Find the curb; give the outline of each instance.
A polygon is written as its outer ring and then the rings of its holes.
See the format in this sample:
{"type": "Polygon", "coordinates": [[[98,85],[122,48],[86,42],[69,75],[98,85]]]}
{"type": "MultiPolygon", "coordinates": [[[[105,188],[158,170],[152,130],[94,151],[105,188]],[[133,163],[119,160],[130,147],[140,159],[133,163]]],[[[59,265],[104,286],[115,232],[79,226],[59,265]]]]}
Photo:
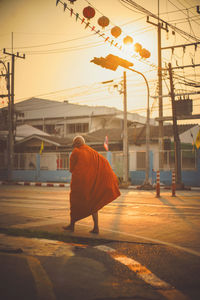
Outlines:
{"type": "Polygon", "coordinates": [[[55,183],[39,182],[12,182],[12,183],[4,181],[2,181],[1,180],[0,185],[17,185],[30,186],[34,186],[51,187],[68,187],[71,185],[68,183],[55,183]]]}

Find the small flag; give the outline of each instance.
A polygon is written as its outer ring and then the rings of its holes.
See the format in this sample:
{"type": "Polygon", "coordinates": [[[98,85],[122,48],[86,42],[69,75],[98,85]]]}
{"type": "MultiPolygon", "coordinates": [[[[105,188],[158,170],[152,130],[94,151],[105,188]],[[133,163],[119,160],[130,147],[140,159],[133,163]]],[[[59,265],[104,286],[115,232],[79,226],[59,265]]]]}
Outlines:
{"type": "Polygon", "coordinates": [[[195,144],[197,149],[199,149],[200,147],[200,129],[199,131],[196,138],[195,144]]]}
{"type": "Polygon", "coordinates": [[[76,13],[76,21],[77,21],[79,17],[79,13],[76,13]]]}
{"type": "Polygon", "coordinates": [[[89,26],[90,22],[87,22],[86,27],[85,25],[85,29],[89,26]]]}
{"type": "Polygon", "coordinates": [[[108,136],[105,136],[104,145],[105,150],[108,151],[109,150],[108,143],[108,136]]]}
{"type": "Polygon", "coordinates": [[[65,3],[63,4],[64,8],[64,12],[66,10],[67,6],[67,4],[65,3]]]}
{"type": "Polygon", "coordinates": [[[194,137],[191,131],[190,133],[193,141],[192,142],[193,149],[191,150],[194,151],[195,147],[194,137]]]}
{"type": "Polygon", "coordinates": [[[44,144],[42,140],[40,151],[40,153],[41,155],[44,148],[44,144]]]}

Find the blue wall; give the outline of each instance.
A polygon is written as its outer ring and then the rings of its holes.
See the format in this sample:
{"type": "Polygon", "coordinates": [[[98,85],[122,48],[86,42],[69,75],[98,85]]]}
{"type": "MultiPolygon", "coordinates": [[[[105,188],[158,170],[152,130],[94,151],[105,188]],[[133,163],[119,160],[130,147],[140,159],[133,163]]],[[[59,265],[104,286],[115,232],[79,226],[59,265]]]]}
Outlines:
{"type": "MultiPolygon", "coordinates": [[[[196,170],[183,170],[182,173],[182,182],[183,182],[185,186],[189,186],[200,187],[200,149],[198,150],[197,151],[197,166],[196,170]]],[[[131,184],[136,185],[143,184],[143,183],[145,179],[145,171],[130,171],[131,184]]],[[[171,185],[172,179],[172,172],[170,171],[160,171],[160,183],[162,183],[165,185],[171,185]]],[[[153,162],[153,154],[150,150],[150,163],[149,178],[151,182],[152,180],[152,184],[156,182],[156,172],[152,170],[153,162]]]]}
{"type": "MultiPolygon", "coordinates": [[[[71,173],[67,170],[40,170],[40,156],[38,153],[37,157],[36,170],[12,170],[12,181],[17,182],[17,181],[36,182],[60,182],[69,183],[71,179],[71,173]]],[[[197,170],[182,170],[182,182],[187,186],[200,187],[200,148],[197,152],[197,170]]],[[[145,171],[130,171],[130,177],[132,185],[139,185],[144,183],[145,177],[145,171]]],[[[166,185],[171,185],[172,171],[160,171],[160,182],[166,185]]],[[[156,173],[153,169],[153,154],[150,150],[150,161],[149,178],[152,183],[156,183],[156,173]]],[[[6,181],[8,178],[8,170],[0,170],[0,181],[6,181]]],[[[111,164],[111,151],[106,156],[111,164]]]]}

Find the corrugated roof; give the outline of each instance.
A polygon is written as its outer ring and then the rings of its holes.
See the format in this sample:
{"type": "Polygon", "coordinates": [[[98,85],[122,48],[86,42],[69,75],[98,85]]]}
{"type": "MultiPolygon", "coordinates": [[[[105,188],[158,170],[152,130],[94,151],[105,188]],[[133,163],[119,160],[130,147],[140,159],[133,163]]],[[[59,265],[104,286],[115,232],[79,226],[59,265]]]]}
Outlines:
{"type": "Polygon", "coordinates": [[[19,140],[25,137],[30,136],[34,134],[44,136],[51,136],[47,133],[45,133],[45,132],[34,127],[27,124],[22,124],[24,125],[17,126],[16,129],[16,140],[19,140]]]}
{"type": "Polygon", "coordinates": [[[20,112],[24,112],[24,119],[34,119],[51,118],[74,117],[79,117],[77,116],[84,117],[102,115],[117,114],[122,112],[113,107],[99,106],[92,106],[73,104],[66,101],[62,102],[50,100],[41,99],[37,98],[32,98],[15,104],[15,109],[20,112]]]}
{"type": "Polygon", "coordinates": [[[47,142],[53,145],[55,145],[59,147],[65,146],[69,146],[72,145],[72,139],[70,138],[62,138],[51,136],[43,136],[35,134],[32,135],[27,137],[15,143],[17,145],[25,143],[30,140],[35,139],[42,141],[47,142]]]}
{"type": "MultiPolygon", "coordinates": [[[[107,129],[101,129],[94,132],[90,133],[85,136],[86,142],[90,143],[95,142],[100,142],[104,141],[106,135],[108,138],[109,142],[118,142],[122,141],[123,137],[123,131],[118,128],[113,128],[107,129]]],[[[134,143],[139,142],[139,143],[143,142],[146,138],[146,126],[141,126],[143,127],[135,128],[128,128],[128,137],[129,141],[133,141],[134,143]]],[[[159,127],[157,126],[150,126],[150,139],[153,140],[157,140],[159,137],[159,127]]],[[[162,128],[164,128],[164,138],[168,138],[173,137],[173,126],[171,125],[166,125],[162,128]]],[[[182,125],[178,125],[178,130],[179,134],[180,134],[190,129],[197,125],[191,124],[186,124],[182,125]]]]}

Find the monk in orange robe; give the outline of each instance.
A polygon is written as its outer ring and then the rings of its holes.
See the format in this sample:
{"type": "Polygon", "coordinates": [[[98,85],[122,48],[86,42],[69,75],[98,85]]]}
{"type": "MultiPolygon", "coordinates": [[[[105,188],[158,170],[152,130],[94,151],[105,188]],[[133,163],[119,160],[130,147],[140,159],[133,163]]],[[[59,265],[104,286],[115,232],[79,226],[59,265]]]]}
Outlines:
{"type": "Polygon", "coordinates": [[[99,234],[98,217],[98,211],[107,204],[111,202],[120,195],[118,184],[118,180],[107,159],[86,144],[84,138],[81,136],[76,136],[73,141],[73,148],[74,148],[70,157],[70,171],[72,175],[70,187],[71,187],[70,196],[70,214],[71,220],[70,225],[62,227],[64,229],[73,232],[77,221],[92,215],[94,224],[94,227],[91,233],[99,234]]]}

